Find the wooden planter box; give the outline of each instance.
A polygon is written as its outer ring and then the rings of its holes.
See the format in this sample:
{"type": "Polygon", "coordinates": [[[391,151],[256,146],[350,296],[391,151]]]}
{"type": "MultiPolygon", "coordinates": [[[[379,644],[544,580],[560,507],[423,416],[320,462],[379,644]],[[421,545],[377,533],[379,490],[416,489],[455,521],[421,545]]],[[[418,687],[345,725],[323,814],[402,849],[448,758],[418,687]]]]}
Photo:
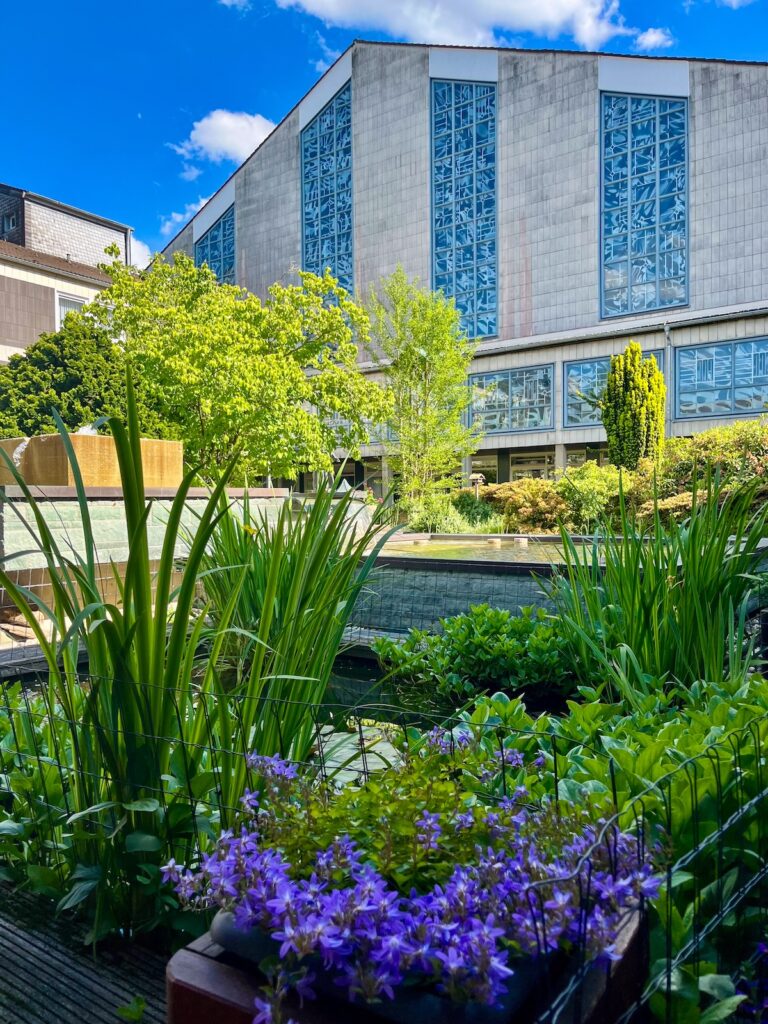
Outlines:
{"type": "MultiPolygon", "coordinates": [[[[255,1013],[254,1000],[264,982],[254,964],[216,943],[209,932],[175,954],[168,964],[166,975],[168,1024],[251,1024],[255,1013]]],[[[372,1006],[346,1003],[342,997],[326,996],[325,985],[318,986],[318,998],[300,1008],[296,1002],[290,1003],[288,1016],[299,1024],[381,1024],[387,1020],[405,1024],[447,1024],[533,1024],[558,993],[558,986],[547,982],[538,969],[535,997],[511,1011],[478,1007],[462,1007],[432,995],[414,996],[372,1006]]],[[[648,972],[645,927],[638,913],[627,918],[618,938],[617,947],[621,959],[609,965],[591,967],[579,988],[560,1010],[559,1020],[568,1024],[611,1024],[638,1000],[648,972]]]]}
{"type": "MultiPolygon", "coordinates": [[[[75,482],[61,436],[52,434],[32,437],[20,453],[18,467],[27,485],[42,487],[52,486],[73,487],[75,482]]],[[[120,473],[112,436],[100,435],[71,434],[70,439],[80,467],[85,488],[121,487],[120,473]]],[[[183,446],[181,442],[150,439],[141,439],[141,449],[145,488],[177,488],[183,477],[183,446]]],[[[0,440],[0,446],[12,457],[25,442],[24,438],[0,440]]],[[[0,465],[0,485],[10,485],[15,481],[2,459],[0,465]]]]}

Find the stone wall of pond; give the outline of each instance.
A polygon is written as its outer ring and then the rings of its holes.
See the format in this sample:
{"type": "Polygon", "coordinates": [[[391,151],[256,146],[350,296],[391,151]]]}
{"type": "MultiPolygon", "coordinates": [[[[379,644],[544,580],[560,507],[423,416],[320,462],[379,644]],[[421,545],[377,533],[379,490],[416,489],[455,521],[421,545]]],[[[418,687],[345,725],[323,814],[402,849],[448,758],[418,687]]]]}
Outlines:
{"type": "Polygon", "coordinates": [[[385,558],[380,559],[353,611],[349,632],[350,638],[362,639],[382,633],[397,635],[405,633],[411,628],[433,630],[438,627],[440,619],[465,612],[473,605],[485,603],[517,613],[523,606],[551,607],[540,583],[552,573],[549,565],[469,562],[414,558],[385,558]]]}

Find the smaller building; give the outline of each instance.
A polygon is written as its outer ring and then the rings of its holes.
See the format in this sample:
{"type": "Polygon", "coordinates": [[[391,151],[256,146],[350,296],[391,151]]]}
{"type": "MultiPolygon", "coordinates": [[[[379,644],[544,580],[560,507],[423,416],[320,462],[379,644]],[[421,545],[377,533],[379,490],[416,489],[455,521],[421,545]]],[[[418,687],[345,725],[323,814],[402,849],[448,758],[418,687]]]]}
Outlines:
{"type": "Polygon", "coordinates": [[[130,263],[132,229],[125,225],[28,191],[0,183],[0,362],[4,362],[33,343],[43,333],[57,330],[67,312],[78,310],[109,283],[109,279],[97,266],[106,259],[104,249],[112,244],[116,245],[123,260],[130,263]]]}

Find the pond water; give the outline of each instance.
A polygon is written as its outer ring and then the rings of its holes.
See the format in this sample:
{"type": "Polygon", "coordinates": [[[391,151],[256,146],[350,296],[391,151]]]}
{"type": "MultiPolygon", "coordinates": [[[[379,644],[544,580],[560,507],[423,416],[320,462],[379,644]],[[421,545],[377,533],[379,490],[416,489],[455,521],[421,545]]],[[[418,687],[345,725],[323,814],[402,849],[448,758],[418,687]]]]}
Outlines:
{"type": "Polygon", "coordinates": [[[531,538],[524,542],[509,538],[493,544],[486,540],[432,539],[409,541],[399,538],[385,545],[382,555],[409,558],[425,558],[445,560],[465,560],[493,562],[546,564],[563,560],[562,545],[554,536],[550,542],[531,538]]]}

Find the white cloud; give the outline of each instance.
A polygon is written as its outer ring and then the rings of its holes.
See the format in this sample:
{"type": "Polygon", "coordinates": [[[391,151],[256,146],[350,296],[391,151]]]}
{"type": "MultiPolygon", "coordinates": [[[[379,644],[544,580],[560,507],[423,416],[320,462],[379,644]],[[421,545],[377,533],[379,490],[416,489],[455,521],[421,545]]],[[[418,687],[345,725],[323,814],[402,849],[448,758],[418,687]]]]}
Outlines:
{"type": "Polygon", "coordinates": [[[182,171],[180,172],[179,177],[186,181],[194,181],[203,173],[202,169],[196,166],[188,164],[185,164],[182,171]]]}
{"type": "Polygon", "coordinates": [[[499,32],[530,32],[550,38],[568,34],[581,46],[592,49],[599,48],[615,36],[637,36],[638,30],[627,27],[619,8],[619,0],[476,0],[472,3],[462,0],[411,0],[405,3],[394,3],[390,0],[275,0],[280,8],[296,8],[320,19],[329,26],[385,32],[395,38],[421,42],[473,45],[495,45],[499,40],[499,32]]]}
{"type": "Polygon", "coordinates": [[[163,236],[167,237],[173,234],[193,216],[200,210],[210,197],[199,197],[197,201],[186,204],[183,212],[173,212],[167,216],[161,217],[160,232],[163,236]]]}
{"type": "Polygon", "coordinates": [[[259,114],[216,109],[194,123],[188,139],[178,144],[170,144],[172,149],[186,160],[205,159],[218,163],[229,160],[239,163],[247,158],[275,127],[273,122],[259,114]]]}
{"type": "Polygon", "coordinates": [[[674,38],[667,28],[649,28],[638,34],[635,40],[635,49],[642,51],[651,51],[669,47],[674,44],[674,38]]]}
{"type": "Polygon", "coordinates": [[[144,269],[149,263],[152,257],[152,251],[150,247],[135,236],[131,237],[131,249],[132,265],[140,269],[144,269]]]}
{"type": "Polygon", "coordinates": [[[314,62],[314,68],[318,73],[322,74],[335,62],[340,55],[341,51],[331,48],[322,34],[318,32],[316,35],[317,41],[321,51],[322,57],[314,62]]]}
{"type": "Polygon", "coordinates": [[[722,5],[730,8],[735,10],[748,5],[755,1],[753,0],[718,0],[722,5]]]}
{"type": "Polygon", "coordinates": [[[250,0],[217,0],[221,5],[228,8],[245,11],[251,8],[250,0]]]}

